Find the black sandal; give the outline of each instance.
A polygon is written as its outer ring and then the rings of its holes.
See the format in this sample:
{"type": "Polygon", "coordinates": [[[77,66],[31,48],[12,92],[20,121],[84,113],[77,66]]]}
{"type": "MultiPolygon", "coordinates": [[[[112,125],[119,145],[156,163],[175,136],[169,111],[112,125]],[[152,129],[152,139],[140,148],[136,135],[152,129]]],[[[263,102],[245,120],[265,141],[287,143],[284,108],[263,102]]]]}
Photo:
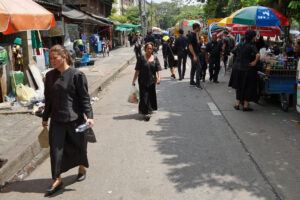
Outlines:
{"type": "Polygon", "coordinates": [[[145,120],[145,121],[149,121],[151,117],[151,116],[152,115],[148,114],[144,116],[145,120]]]}
{"type": "Polygon", "coordinates": [[[244,107],[243,110],[243,111],[247,112],[248,111],[253,111],[253,109],[248,107],[244,107]]]}
{"type": "Polygon", "coordinates": [[[239,105],[235,105],[234,108],[236,110],[240,110],[240,109],[239,105]]]}

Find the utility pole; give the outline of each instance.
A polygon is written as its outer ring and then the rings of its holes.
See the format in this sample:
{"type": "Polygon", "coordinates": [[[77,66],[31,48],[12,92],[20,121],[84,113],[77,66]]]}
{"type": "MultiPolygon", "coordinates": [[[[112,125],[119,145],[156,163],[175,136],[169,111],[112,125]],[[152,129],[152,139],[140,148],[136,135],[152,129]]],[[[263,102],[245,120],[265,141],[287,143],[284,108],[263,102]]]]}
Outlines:
{"type": "Polygon", "coordinates": [[[145,37],[144,28],[143,23],[144,25],[143,21],[142,10],[142,0],[138,0],[138,4],[140,17],[140,21],[142,29],[142,33],[143,39],[145,37]]]}
{"type": "Polygon", "coordinates": [[[143,4],[144,3],[143,7],[144,5],[144,20],[145,34],[148,29],[147,18],[146,2],[146,0],[144,0],[143,4]]]}
{"type": "Polygon", "coordinates": [[[124,15],[124,0],[121,0],[121,15],[124,15]]]}
{"type": "Polygon", "coordinates": [[[151,1],[151,27],[153,27],[153,4],[152,0],[151,1]]]}

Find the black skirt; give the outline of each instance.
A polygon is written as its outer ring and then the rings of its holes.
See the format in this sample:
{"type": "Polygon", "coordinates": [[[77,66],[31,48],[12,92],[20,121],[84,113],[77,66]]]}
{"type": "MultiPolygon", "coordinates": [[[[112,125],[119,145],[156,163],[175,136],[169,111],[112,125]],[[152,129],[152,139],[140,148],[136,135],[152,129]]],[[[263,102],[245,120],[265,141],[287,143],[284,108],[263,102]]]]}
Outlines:
{"type": "Polygon", "coordinates": [[[238,70],[237,75],[238,83],[237,88],[236,99],[241,101],[241,102],[245,101],[249,101],[248,102],[257,100],[258,93],[257,78],[257,73],[256,69],[249,69],[244,71],[242,70],[238,70]]]}
{"type": "Polygon", "coordinates": [[[169,68],[177,68],[178,62],[178,60],[174,60],[174,57],[172,56],[168,56],[168,64],[169,68]]]}
{"type": "Polygon", "coordinates": [[[89,166],[87,156],[87,139],[83,133],[76,133],[75,130],[76,127],[83,123],[83,120],[79,120],[72,122],[56,122],[51,119],[50,125],[49,136],[50,152],[51,166],[52,178],[55,179],[59,177],[61,173],[68,171],[68,170],[77,166],[82,165],[88,168],[89,166]]]}
{"type": "Polygon", "coordinates": [[[240,70],[233,68],[231,74],[229,82],[229,85],[228,86],[233,88],[236,89],[237,89],[239,84],[238,75],[238,71],[240,70]]]}
{"type": "Polygon", "coordinates": [[[147,115],[145,114],[150,114],[153,112],[151,111],[157,110],[157,106],[156,89],[156,84],[154,83],[149,86],[139,85],[140,94],[139,109],[139,113],[142,114],[147,115]]]}

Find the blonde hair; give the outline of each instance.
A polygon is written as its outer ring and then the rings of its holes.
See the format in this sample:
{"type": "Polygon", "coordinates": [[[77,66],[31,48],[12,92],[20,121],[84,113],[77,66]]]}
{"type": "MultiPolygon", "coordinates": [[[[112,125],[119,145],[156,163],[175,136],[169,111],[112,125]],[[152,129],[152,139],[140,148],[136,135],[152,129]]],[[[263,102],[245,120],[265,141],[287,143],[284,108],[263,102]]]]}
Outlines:
{"type": "Polygon", "coordinates": [[[58,44],[57,44],[53,46],[52,46],[49,52],[49,53],[54,52],[58,53],[58,55],[62,56],[66,56],[66,60],[68,65],[73,66],[74,64],[74,63],[71,56],[69,51],[63,46],[58,44]]]}

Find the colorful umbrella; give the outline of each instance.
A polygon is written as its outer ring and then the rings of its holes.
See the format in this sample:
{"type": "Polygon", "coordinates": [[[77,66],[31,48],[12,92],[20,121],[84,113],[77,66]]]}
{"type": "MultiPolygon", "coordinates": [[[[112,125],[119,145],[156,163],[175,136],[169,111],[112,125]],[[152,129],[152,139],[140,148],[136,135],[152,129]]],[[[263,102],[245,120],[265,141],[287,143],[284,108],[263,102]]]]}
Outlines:
{"type": "Polygon", "coordinates": [[[198,20],[190,20],[188,21],[182,25],[185,26],[191,26],[195,23],[197,23],[201,25],[203,25],[203,23],[198,20]]]}
{"type": "Polygon", "coordinates": [[[244,8],[243,8],[235,12],[229,16],[230,17],[225,18],[218,23],[219,26],[224,26],[227,24],[240,24],[252,26],[263,26],[265,27],[270,26],[268,27],[275,26],[287,26],[289,25],[289,21],[287,17],[275,10],[271,8],[259,6],[252,6],[244,8]]]}
{"type": "Polygon", "coordinates": [[[1,0],[0,7],[0,31],[4,34],[9,34],[21,31],[30,30],[47,30],[51,27],[55,27],[55,22],[54,15],[50,12],[38,4],[30,0],[1,0]]]}
{"type": "Polygon", "coordinates": [[[279,27],[267,27],[251,26],[236,24],[234,24],[230,29],[232,33],[239,34],[246,34],[244,33],[248,30],[255,30],[253,31],[259,32],[260,35],[265,36],[273,37],[278,36],[280,35],[281,31],[279,27]]]}

